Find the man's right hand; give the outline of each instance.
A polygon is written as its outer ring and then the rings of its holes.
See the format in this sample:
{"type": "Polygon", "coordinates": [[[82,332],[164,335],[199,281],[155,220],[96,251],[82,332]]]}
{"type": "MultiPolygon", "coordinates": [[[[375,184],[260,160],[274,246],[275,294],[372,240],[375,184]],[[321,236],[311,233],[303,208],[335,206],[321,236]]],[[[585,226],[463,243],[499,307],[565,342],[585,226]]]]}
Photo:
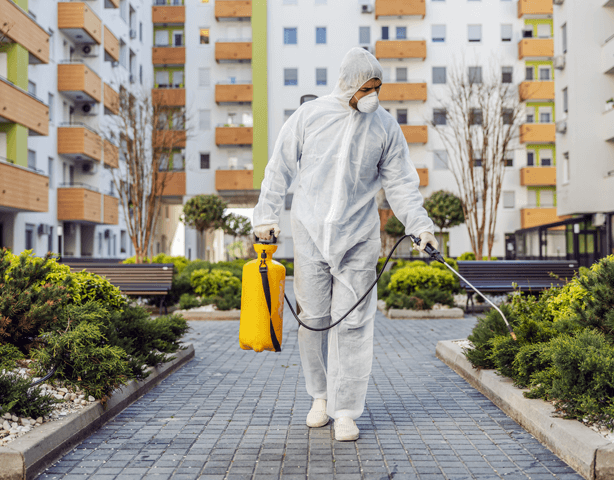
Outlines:
{"type": "Polygon", "coordinates": [[[278,224],[264,224],[266,225],[261,225],[254,227],[254,232],[255,236],[262,240],[268,241],[271,240],[271,230],[277,239],[280,233],[280,229],[278,224]]]}

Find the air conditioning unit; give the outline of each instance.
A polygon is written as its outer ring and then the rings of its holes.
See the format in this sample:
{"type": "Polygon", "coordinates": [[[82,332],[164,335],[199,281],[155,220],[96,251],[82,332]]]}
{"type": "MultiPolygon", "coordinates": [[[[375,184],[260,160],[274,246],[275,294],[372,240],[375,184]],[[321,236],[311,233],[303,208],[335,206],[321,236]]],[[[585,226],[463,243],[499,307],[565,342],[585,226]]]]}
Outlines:
{"type": "Polygon", "coordinates": [[[82,56],[90,57],[94,57],[98,55],[98,46],[96,45],[92,45],[88,44],[81,47],[81,52],[82,56]]]}
{"type": "Polygon", "coordinates": [[[130,29],[130,38],[132,39],[136,39],[137,37],[137,30],[135,29],[130,29]]]}
{"type": "Polygon", "coordinates": [[[89,162],[84,162],[82,165],[82,173],[88,175],[93,175],[97,173],[98,169],[98,162],[94,162],[88,161],[89,162]]]}
{"type": "Polygon", "coordinates": [[[77,108],[79,113],[82,115],[94,116],[98,114],[98,103],[89,102],[87,103],[79,104],[77,108]]]}
{"type": "Polygon", "coordinates": [[[556,131],[559,133],[566,133],[567,129],[567,122],[566,120],[563,120],[556,122],[556,131]]]}
{"type": "Polygon", "coordinates": [[[373,47],[369,45],[363,45],[360,47],[371,53],[373,53],[373,47]]]}
{"type": "Polygon", "coordinates": [[[360,12],[365,14],[372,13],[373,11],[373,6],[368,2],[361,2],[360,5],[360,12]]]}
{"type": "Polygon", "coordinates": [[[49,235],[50,233],[50,225],[46,224],[39,224],[38,229],[38,235],[49,235]]]}
{"type": "Polygon", "coordinates": [[[563,70],[565,67],[566,60],[564,55],[559,55],[554,57],[553,64],[554,68],[561,70],[563,70]]]}
{"type": "Polygon", "coordinates": [[[553,4],[558,5],[562,5],[564,2],[564,0],[553,0],[553,4]]]}

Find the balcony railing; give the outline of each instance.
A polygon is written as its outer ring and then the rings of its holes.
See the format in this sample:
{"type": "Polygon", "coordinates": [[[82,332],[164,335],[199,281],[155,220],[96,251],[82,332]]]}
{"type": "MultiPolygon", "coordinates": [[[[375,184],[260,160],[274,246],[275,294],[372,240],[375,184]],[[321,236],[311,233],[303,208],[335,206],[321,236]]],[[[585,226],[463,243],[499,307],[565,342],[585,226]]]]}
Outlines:
{"type": "Polygon", "coordinates": [[[185,23],[185,7],[181,5],[170,5],[156,6],[156,5],[152,7],[152,20],[153,24],[178,25],[185,23]]]}
{"type": "Polygon", "coordinates": [[[29,63],[42,63],[47,64],[49,61],[49,32],[39,25],[33,17],[27,12],[21,8],[11,0],[0,0],[0,17],[2,24],[11,26],[11,28],[2,28],[4,37],[8,40],[21,45],[29,52],[29,63]]]}
{"type": "Polygon", "coordinates": [[[85,183],[77,182],[74,182],[70,183],[60,183],[57,188],[84,188],[91,191],[96,192],[100,192],[100,190],[96,187],[85,183]]]}
{"type": "Polygon", "coordinates": [[[48,198],[49,180],[48,176],[38,170],[17,165],[0,157],[0,206],[11,208],[19,211],[42,212],[48,211],[48,198]]]}
{"type": "Polygon", "coordinates": [[[91,68],[81,61],[62,60],[58,66],[58,91],[76,101],[84,102],[89,101],[100,102],[102,99],[102,81],[99,75],[91,68]]]}
{"type": "Polygon", "coordinates": [[[97,44],[101,44],[102,38],[102,21],[89,5],[82,1],[77,2],[60,2],[57,4],[58,26],[66,36],[70,37],[72,41],[78,44],[89,43],[95,42],[97,44]]]}
{"type": "Polygon", "coordinates": [[[427,85],[425,81],[409,81],[385,82],[382,86],[379,95],[379,101],[427,101],[427,85]]]}
{"type": "Polygon", "coordinates": [[[395,17],[404,16],[420,16],[424,18],[426,11],[425,0],[375,0],[375,17],[376,21],[380,16],[391,16],[395,17]]]}
{"type": "Polygon", "coordinates": [[[216,20],[220,21],[220,19],[237,20],[249,19],[252,15],[252,4],[251,0],[217,0],[215,3],[215,16],[216,20]]]}
{"type": "Polygon", "coordinates": [[[28,128],[32,133],[42,135],[48,135],[49,109],[47,105],[35,96],[15,85],[0,75],[0,117],[12,122],[22,125],[28,128]]]}
{"type": "Polygon", "coordinates": [[[375,46],[375,57],[379,59],[391,59],[416,58],[424,60],[426,58],[427,52],[426,41],[423,39],[399,39],[389,40],[377,40],[375,46]]]}

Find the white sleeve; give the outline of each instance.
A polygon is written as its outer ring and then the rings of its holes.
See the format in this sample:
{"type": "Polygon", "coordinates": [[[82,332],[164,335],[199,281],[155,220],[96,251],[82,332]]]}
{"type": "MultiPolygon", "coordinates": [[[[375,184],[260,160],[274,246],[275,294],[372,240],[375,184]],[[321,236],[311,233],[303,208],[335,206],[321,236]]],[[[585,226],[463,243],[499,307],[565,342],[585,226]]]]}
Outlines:
{"type": "Polygon", "coordinates": [[[385,148],[382,160],[379,167],[380,179],[388,201],[395,215],[405,227],[406,234],[411,234],[418,236],[422,233],[427,231],[434,234],[435,229],[432,221],[423,207],[423,198],[419,190],[419,176],[410,158],[406,140],[399,125],[393,125],[392,132],[389,132],[388,143],[385,148]]]}

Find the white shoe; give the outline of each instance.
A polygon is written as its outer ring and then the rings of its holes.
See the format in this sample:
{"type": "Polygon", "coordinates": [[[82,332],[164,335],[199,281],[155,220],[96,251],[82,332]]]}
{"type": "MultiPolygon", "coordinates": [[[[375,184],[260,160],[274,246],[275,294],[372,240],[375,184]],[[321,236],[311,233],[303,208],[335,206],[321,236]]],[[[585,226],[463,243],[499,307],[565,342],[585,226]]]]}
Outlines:
{"type": "Polygon", "coordinates": [[[334,423],[335,439],[338,441],[356,441],[359,437],[359,430],[356,424],[352,418],[348,417],[341,417],[336,419],[334,423]]]}
{"type": "Polygon", "coordinates": [[[326,412],[326,407],[327,401],[324,399],[314,399],[312,407],[306,419],[306,423],[308,427],[321,427],[325,425],[329,422],[329,417],[326,412]]]}

